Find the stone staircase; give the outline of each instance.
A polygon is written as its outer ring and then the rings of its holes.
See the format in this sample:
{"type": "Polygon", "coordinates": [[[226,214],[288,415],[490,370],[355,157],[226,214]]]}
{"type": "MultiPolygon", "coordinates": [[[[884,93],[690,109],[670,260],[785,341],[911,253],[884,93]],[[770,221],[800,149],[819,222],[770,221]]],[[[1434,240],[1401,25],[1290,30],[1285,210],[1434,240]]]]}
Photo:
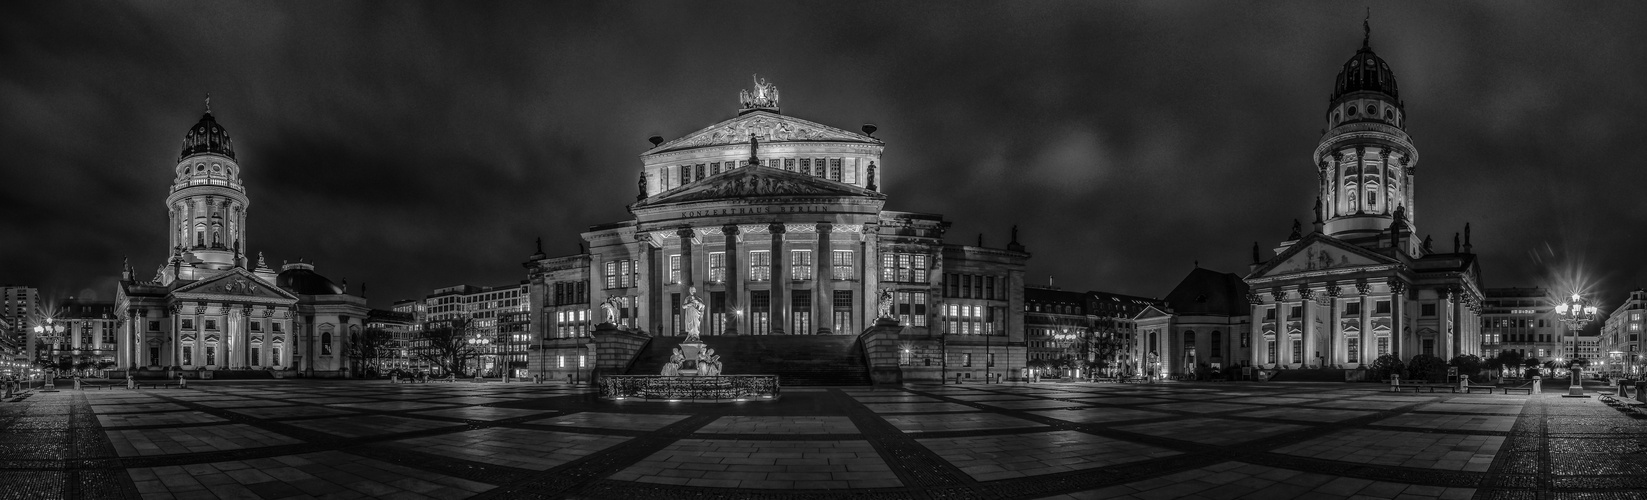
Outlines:
{"type": "MultiPolygon", "coordinates": [[[[781,386],[859,386],[870,385],[869,371],[856,335],[800,336],[775,335],[771,336],[706,336],[703,342],[720,356],[724,375],[779,375],[781,386]]],[[[636,356],[625,373],[632,375],[655,375],[661,373],[662,367],[684,337],[652,337],[636,356]]]]}

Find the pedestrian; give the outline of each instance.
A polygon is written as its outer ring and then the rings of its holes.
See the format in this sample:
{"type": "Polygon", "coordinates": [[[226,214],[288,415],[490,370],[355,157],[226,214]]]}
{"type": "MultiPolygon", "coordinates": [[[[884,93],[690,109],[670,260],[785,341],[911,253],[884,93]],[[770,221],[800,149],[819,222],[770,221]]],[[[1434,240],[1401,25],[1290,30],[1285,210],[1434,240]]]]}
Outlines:
{"type": "Polygon", "coordinates": [[[126,376],[126,386],[128,390],[135,390],[136,388],[135,381],[132,375],[129,372],[126,376]]]}
{"type": "Polygon", "coordinates": [[[179,389],[186,389],[186,379],[183,374],[179,373],[179,389]]]}
{"type": "Polygon", "coordinates": [[[81,376],[77,373],[72,377],[73,383],[73,389],[77,391],[81,391],[81,376]]]}
{"type": "Polygon", "coordinates": [[[391,384],[398,384],[399,380],[399,374],[398,370],[392,370],[391,373],[391,384]]]}

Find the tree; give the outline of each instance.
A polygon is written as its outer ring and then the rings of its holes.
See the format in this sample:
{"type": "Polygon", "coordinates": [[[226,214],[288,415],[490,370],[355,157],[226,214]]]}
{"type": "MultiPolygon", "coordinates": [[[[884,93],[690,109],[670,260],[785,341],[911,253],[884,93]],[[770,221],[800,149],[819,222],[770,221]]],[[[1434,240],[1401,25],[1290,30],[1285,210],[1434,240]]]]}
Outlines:
{"type": "Polygon", "coordinates": [[[1524,371],[1526,377],[1540,376],[1540,373],[1537,368],[1543,363],[1536,358],[1530,357],[1523,360],[1522,365],[1527,368],[1524,371]]]}
{"type": "Polygon", "coordinates": [[[1467,377],[1471,377],[1477,375],[1482,370],[1483,361],[1479,356],[1472,354],[1462,354],[1455,357],[1448,361],[1448,366],[1457,367],[1460,376],[1467,377]]]}
{"type": "Polygon", "coordinates": [[[351,338],[348,350],[353,366],[359,367],[362,373],[369,374],[381,373],[384,360],[394,357],[394,336],[393,332],[373,327],[365,330],[356,338],[351,338]]]}
{"type": "Polygon", "coordinates": [[[478,354],[469,340],[477,334],[477,329],[471,319],[456,319],[431,324],[419,332],[418,336],[424,345],[416,353],[419,358],[442,370],[443,374],[447,373],[468,376],[465,369],[469,361],[478,354]]]}
{"type": "Polygon", "coordinates": [[[1405,366],[1398,357],[1392,354],[1386,354],[1378,357],[1371,364],[1370,369],[1373,376],[1373,380],[1378,381],[1387,380],[1393,375],[1404,373],[1405,366]]]}
{"type": "Polygon", "coordinates": [[[1493,358],[1488,361],[1486,366],[1490,369],[1509,370],[1515,370],[1519,375],[1524,359],[1523,354],[1519,351],[1508,350],[1500,352],[1493,358]]]}

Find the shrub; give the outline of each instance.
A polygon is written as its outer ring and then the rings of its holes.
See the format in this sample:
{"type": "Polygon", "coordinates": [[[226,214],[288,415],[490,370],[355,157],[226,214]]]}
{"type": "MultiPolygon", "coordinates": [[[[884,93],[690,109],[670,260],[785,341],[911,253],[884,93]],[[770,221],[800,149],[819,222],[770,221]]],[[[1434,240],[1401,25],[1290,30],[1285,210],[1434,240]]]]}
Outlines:
{"type": "Polygon", "coordinates": [[[1389,379],[1392,375],[1404,373],[1404,365],[1397,356],[1388,354],[1377,357],[1370,365],[1369,367],[1373,381],[1381,381],[1389,379]]]}
{"type": "Polygon", "coordinates": [[[1407,368],[1408,378],[1416,380],[1423,380],[1431,382],[1440,382],[1445,379],[1447,371],[1447,363],[1437,356],[1420,354],[1413,357],[1407,368]]]}

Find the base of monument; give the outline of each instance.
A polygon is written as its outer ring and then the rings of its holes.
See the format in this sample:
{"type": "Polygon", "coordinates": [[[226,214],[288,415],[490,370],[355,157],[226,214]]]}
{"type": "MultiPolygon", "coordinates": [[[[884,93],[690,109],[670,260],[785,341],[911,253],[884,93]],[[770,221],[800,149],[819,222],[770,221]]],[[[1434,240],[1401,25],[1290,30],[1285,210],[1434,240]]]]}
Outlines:
{"type": "Polygon", "coordinates": [[[660,375],[608,375],[601,377],[597,387],[599,397],[616,401],[633,400],[660,402],[710,402],[775,401],[780,397],[779,377],[775,375],[664,376],[660,375]]]}

